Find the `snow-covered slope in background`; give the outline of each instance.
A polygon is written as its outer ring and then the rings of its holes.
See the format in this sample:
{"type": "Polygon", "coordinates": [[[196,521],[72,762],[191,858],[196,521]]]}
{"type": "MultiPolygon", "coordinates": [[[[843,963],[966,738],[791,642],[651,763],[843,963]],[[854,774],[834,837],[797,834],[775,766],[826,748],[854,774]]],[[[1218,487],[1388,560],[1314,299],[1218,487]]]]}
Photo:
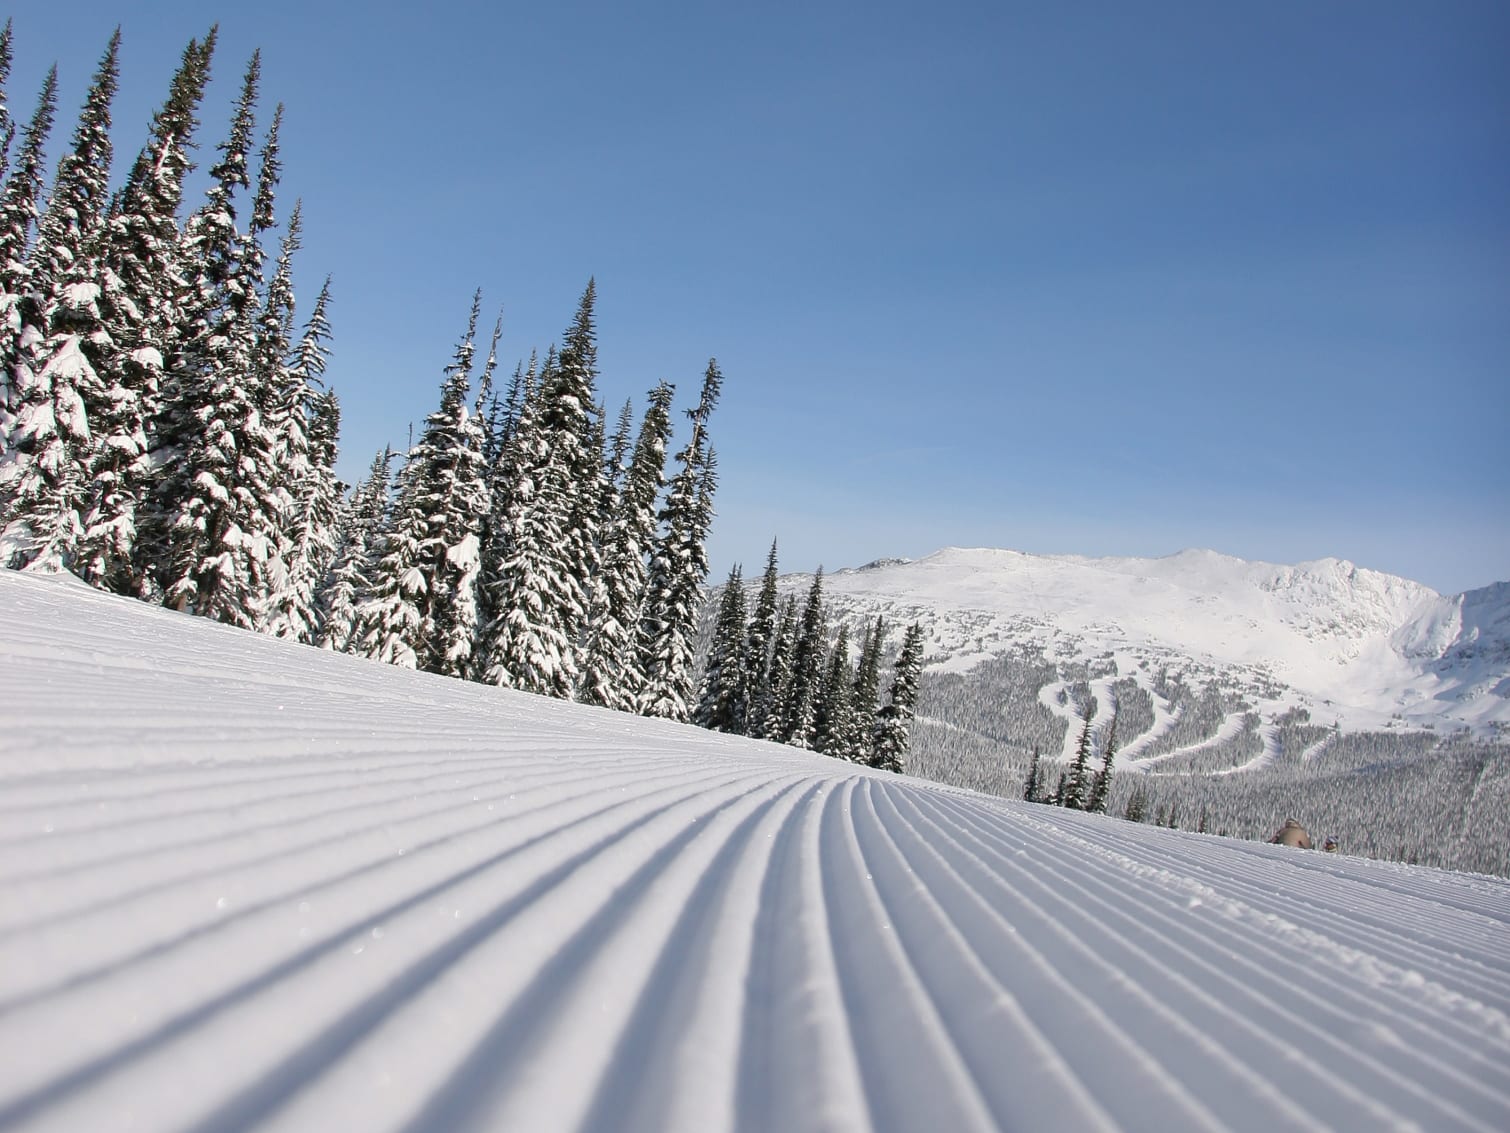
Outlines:
{"type": "Polygon", "coordinates": [[[0,1130],[650,1130],[1343,1129],[1501,1130],[1510,1126],[1510,883],[1181,833],[972,795],[768,745],[403,671],[232,630],[51,579],[0,574],[0,1130]]]}
{"type": "MultiPolygon", "coordinates": [[[[1210,551],[1192,550],[1157,559],[1033,555],[1008,550],[947,548],[920,560],[836,572],[824,581],[830,601],[854,614],[885,613],[894,621],[921,619],[930,633],[930,655],[936,666],[959,671],[1010,648],[1031,643],[1053,660],[1115,659],[1122,673],[1170,668],[1225,676],[1241,682],[1266,715],[1294,706],[1307,707],[1317,720],[1351,729],[1379,728],[1392,722],[1435,727],[1510,725],[1510,583],[1447,598],[1417,583],[1330,558],[1291,566],[1246,561],[1210,551]]],[[[803,576],[788,576],[787,586],[802,589],[803,576]]]]}

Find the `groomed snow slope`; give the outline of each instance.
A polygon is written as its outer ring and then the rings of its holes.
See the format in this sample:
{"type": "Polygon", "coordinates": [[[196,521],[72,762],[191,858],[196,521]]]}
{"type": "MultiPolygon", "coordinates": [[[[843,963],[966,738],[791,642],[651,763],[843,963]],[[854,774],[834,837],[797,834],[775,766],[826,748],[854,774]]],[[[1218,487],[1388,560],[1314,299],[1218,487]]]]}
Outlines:
{"type": "Polygon", "coordinates": [[[47,579],[0,574],[0,1129],[75,1130],[924,1130],[1510,1128],[1510,882],[1196,836],[962,793],[769,746],[397,670],[264,639],[47,579]]]}

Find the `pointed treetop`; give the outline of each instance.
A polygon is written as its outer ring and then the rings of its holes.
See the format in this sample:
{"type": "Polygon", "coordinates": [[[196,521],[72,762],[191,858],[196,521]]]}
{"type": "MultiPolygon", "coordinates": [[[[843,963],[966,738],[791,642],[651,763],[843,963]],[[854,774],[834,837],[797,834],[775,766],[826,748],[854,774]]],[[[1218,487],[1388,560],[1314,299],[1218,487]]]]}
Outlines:
{"type": "Polygon", "coordinates": [[[260,49],[253,51],[244,76],[242,90],[233,113],[229,136],[218,147],[222,158],[210,169],[210,174],[219,184],[222,192],[228,195],[236,188],[249,188],[248,159],[251,150],[255,111],[260,80],[260,49]]]}
{"type": "MultiPolygon", "coordinates": [[[[580,392],[587,394],[590,402],[593,383],[597,375],[597,354],[594,312],[595,302],[595,282],[590,279],[583,293],[572,323],[565,333],[558,360],[562,374],[574,376],[581,387],[580,392]]],[[[590,405],[583,404],[583,411],[590,409],[590,405]]]]}
{"type": "Polygon", "coordinates": [[[12,20],[8,17],[0,34],[0,180],[8,169],[10,147],[14,138],[16,127],[15,121],[10,114],[5,88],[9,78],[12,65],[12,20]]]}
{"type": "Polygon", "coordinates": [[[23,139],[17,162],[0,198],[0,271],[8,281],[14,272],[21,270],[20,262],[24,256],[31,226],[37,215],[37,202],[44,173],[44,145],[52,126],[56,107],[57,67],[55,63],[47,73],[35,112],[23,133],[23,139]]]}
{"type": "Polygon", "coordinates": [[[329,349],[324,345],[331,339],[331,331],[328,319],[328,309],[330,298],[331,277],[327,275],[311,311],[303,336],[297,349],[297,355],[292,371],[311,387],[322,387],[329,349]]]}
{"type": "Polygon", "coordinates": [[[249,228],[249,236],[254,239],[257,235],[275,227],[275,197],[282,170],[279,154],[279,134],[285,106],[280,102],[276,107],[260,153],[260,167],[249,228]]]}
{"type": "Polygon", "coordinates": [[[198,124],[195,114],[208,80],[218,29],[215,24],[202,42],[191,39],[183,51],[178,69],[171,83],[168,98],[153,117],[150,141],[138,155],[119,201],[119,210],[123,215],[143,211],[141,199],[156,197],[158,188],[167,190],[163,203],[176,208],[184,176],[193,166],[187,154],[194,148],[193,133],[198,124]]]}
{"type": "Polygon", "coordinates": [[[475,351],[476,330],[480,314],[481,292],[480,288],[474,292],[465,335],[458,345],[453,364],[446,369],[448,380],[453,381],[460,388],[465,389],[470,383],[475,351]]]}
{"type": "MultiPolygon", "coordinates": [[[[503,327],[503,309],[500,307],[490,339],[489,347],[480,379],[477,404],[479,414],[481,414],[483,405],[492,397],[493,378],[498,362],[497,350],[503,327]]],[[[477,294],[480,300],[480,288],[477,294]]]]}

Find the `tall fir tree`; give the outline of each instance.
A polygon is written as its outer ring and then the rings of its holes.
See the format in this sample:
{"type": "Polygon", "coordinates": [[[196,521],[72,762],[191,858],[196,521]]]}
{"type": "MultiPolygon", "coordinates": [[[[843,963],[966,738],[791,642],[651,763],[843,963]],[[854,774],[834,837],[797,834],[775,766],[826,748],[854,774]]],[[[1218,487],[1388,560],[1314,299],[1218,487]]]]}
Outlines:
{"type": "Polygon", "coordinates": [[[873,766],[899,773],[905,770],[910,744],[911,726],[916,713],[918,692],[923,663],[923,633],[920,623],[914,623],[906,632],[894,669],[889,702],[881,711],[876,728],[873,766]]]}
{"type": "Polygon", "coordinates": [[[727,733],[742,734],[745,726],[740,699],[742,680],[743,649],[746,633],[747,607],[741,569],[737,563],[731,570],[723,591],[703,678],[700,697],[691,721],[704,728],[727,733]]]}
{"type": "Polygon", "coordinates": [[[250,628],[263,628],[272,598],[284,580],[277,536],[287,519],[288,498],[278,460],[278,443],[263,413],[268,392],[259,386],[255,365],[261,258],[255,207],[245,233],[237,229],[235,194],[250,187],[248,165],[260,67],[255,53],[247,69],[228,136],[213,169],[205,204],[185,226],[184,257],[195,264],[182,306],[185,318],[155,426],[159,455],[167,462],[153,484],[147,515],[160,547],[159,578],[168,606],[250,628]]]}
{"type": "MultiPolygon", "coordinates": [[[[535,385],[538,366],[537,356],[532,352],[527,366],[517,365],[504,397],[497,400],[494,413],[489,417],[489,430],[491,445],[489,452],[490,475],[494,477],[490,484],[496,505],[502,496],[500,478],[506,479],[509,473],[508,453],[525,401],[531,395],[535,385]]],[[[501,322],[495,329],[495,338],[501,331],[501,322]]]]}
{"type": "Polygon", "coordinates": [[[1033,750],[1028,774],[1025,782],[1023,796],[1025,801],[1036,803],[1041,802],[1042,786],[1041,778],[1042,774],[1040,752],[1036,745],[1033,750]]]}
{"type": "MultiPolygon", "coordinates": [[[[312,603],[326,563],[320,561],[334,534],[321,526],[327,493],[334,485],[333,471],[318,469],[313,458],[313,411],[322,391],[328,338],[329,278],[325,281],[297,348],[292,341],[295,305],[291,263],[302,242],[302,205],[297,201],[290,213],[273,273],[255,317],[249,380],[266,435],[271,466],[261,478],[265,511],[271,522],[272,549],[268,579],[270,597],[265,629],[276,636],[310,641],[318,615],[312,603]]],[[[250,232],[243,244],[248,279],[260,274],[258,239],[272,225],[273,197],[279,172],[278,139],[282,107],[278,106],[265,143],[250,232]]],[[[325,411],[339,410],[332,400],[325,411]]]]}
{"type": "Polygon", "coordinates": [[[638,697],[637,710],[644,715],[686,721],[690,714],[696,628],[701,601],[701,588],[708,572],[706,541],[712,519],[712,497],[716,483],[715,458],[707,438],[707,423],[717,403],[723,380],[715,360],[709,359],[697,408],[688,411],[692,424],[691,436],[677,458],[679,466],[661,513],[661,534],[652,557],[645,604],[639,628],[638,651],[645,684],[638,697]]]}
{"type": "MultiPolygon", "coordinates": [[[[45,147],[55,118],[57,97],[57,68],[55,64],[47,73],[33,115],[24,131],[15,169],[11,171],[0,194],[0,293],[19,299],[27,290],[27,255],[32,233],[40,215],[42,190],[46,171],[45,147]]],[[[7,322],[15,318],[7,309],[7,322]]]]}
{"type": "Polygon", "coordinates": [[[603,490],[599,512],[600,532],[606,529],[618,513],[620,499],[625,483],[634,435],[634,417],[632,400],[627,398],[620,411],[616,425],[607,442],[604,463],[603,490]]]}
{"type": "Polygon", "coordinates": [[[319,646],[338,651],[355,651],[354,633],[358,619],[358,604],[372,588],[381,533],[385,526],[391,483],[392,450],[386,448],[374,458],[367,478],[355,488],[350,499],[341,510],[333,562],[319,593],[320,625],[319,646]]]}
{"type": "Polygon", "coordinates": [[[62,504],[79,512],[78,539],[70,567],[90,584],[109,588],[113,548],[131,542],[132,530],[113,513],[119,487],[114,470],[118,451],[142,439],[119,436],[117,406],[122,397],[112,365],[115,354],[100,308],[105,223],[113,149],[110,138],[111,108],[118,82],[119,29],[110,40],[88,91],[69,152],[60,159],[47,209],[40,220],[31,273],[33,288],[23,320],[30,325],[26,336],[40,348],[27,369],[43,377],[36,389],[59,407],[72,392],[80,398],[89,428],[88,444],[69,454],[81,467],[81,496],[62,504]]]}
{"type": "Polygon", "coordinates": [[[783,742],[785,738],[783,731],[785,720],[782,707],[790,692],[798,630],[798,615],[795,595],[788,595],[782,607],[773,641],[768,675],[769,699],[758,731],[752,730],[750,734],[766,740],[783,742]]]}
{"type": "Polygon", "coordinates": [[[850,761],[860,761],[861,752],[852,700],[854,691],[855,669],[850,658],[848,627],[841,623],[837,638],[831,651],[815,713],[814,748],[821,753],[850,761]]]}
{"type": "Polygon", "coordinates": [[[280,532],[279,556],[284,565],[282,586],[275,594],[268,632],[308,643],[317,639],[319,614],[318,593],[335,556],[341,490],[335,474],[340,413],[336,393],[322,387],[327,356],[329,287],[328,278],[316,299],[291,366],[286,371],[293,404],[275,406],[274,424],[279,458],[290,491],[289,521],[280,532]]]}
{"type": "Polygon", "coordinates": [[[374,567],[369,597],[359,606],[355,650],[388,663],[455,676],[468,675],[477,631],[477,587],[481,566],[480,532],[489,501],[482,456],[483,428],[468,406],[478,305],[475,298],[467,331],[443,380],[440,407],[426,418],[425,427],[400,472],[398,497],[382,540],[382,552],[374,567]]]}
{"type": "Polygon", "coordinates": [[[1093,702],[1088,702],[1083,712],[1083,725],[1077,745],[1075,757],[1068,771],[1061,805],[1074,810],[1084,809],[1090,786],[1088,766],[1092,745],[1092,733],[1091,722],[1094,710],[1093,702]]]}
{"type": "Polygon", "coordinates": [[[885,625],[883,617],[879,615],[865,633],[856,672],[852,702],[852,708],[856,723],[856,761],[870,764],[874,759],[875,720],[879,710],[880,670],[885,638],[885,625]]]}
{"type": "Polygon", "coordinates": [[[819,566],[809,589],[793,649],[791,665],[781,697],[780,712],[782,721],[779,736],[782,742],[805,749],[813,748],[816,737],[815,729],[817,706],[821,690],[825,632],[825,614],[822,597],[823,568],[819,566]]]}
{"type": "Polygon", "coordinates": [[[0,500],[10,496],[9,519],[0,538],[11,550],[10,557],[73,570],[95,583],[86,545],[91,525],[91,497],[109,486],[90,482],[95,453],[112,439],[100,430],[109,398],[108,375],[97,370],[103,334],[99,318],[97,273],[111,161],[110,108],[118,81],[118,30],[109,44],[87,94],[70,150],[60,158],[49,202],[38,223],[36,240],[25,271],[27,291],[13,312],[22,329],[12,341],[20,425],[15,452],[0,473],[0,500]]]}
{"type": "Polygon", "coordinates": [[[0,180],[4,179],[9,167],[10,149],[14,139],[15,125],[9,111],[7,88],[13,61],[13,36],[12,19],[8,17],[0,32],[0,180]]]}
{"type": "Polygon", "coordinates": [[[597,514],[602,488],[602,451],[594,448],[596,391],[595,283],[590,280],[558,357],[548,359],[535,396],[522,413],[513,446],[508,509],[495,535],[503,547],[489,599],[492,621],[485,627],[479,661],[481,675],[486,682],[567,699],[576,695],[590,613],[590,588],[598,567],[597,514]]]}
{"type": "Polygon", "coordinates": [[[744,706],[745,725],[744,734],[755,736],[762,735],[774,701],[771,679],[772,654],[777,631],[778,577],[777,541],[773,539],[754,608],[749,622],[741,671],[743,683],[739,699],[744,706]]]}
{"type": "Polygon", "coordinates": [[[217,33],[213,27],[204,41],[190,40],[163,105],[154,116],[150,137],[111,207],[106,230],[100,309],[110,356],[97,368],[112,375],[109,433],[113,441],[100,446],[95,478],[108,477],[112,486],[111,505],[97,520],[97,526],[113,532],[114,547],[101,573],[110,589],[149,598],[162,597],[157,571],[167,563],[168,546],[165,521],[153,526],[148,496],[157,472],[166,462],[154,434],[167,358],[174,352],[182,324],[182,250],[177,219],[186,175],[191,169],[198,109],[208,78],[217,33]]]}
{"type": "Polygon", "coordinates": [[[648,403],[617,501],[617,511],[603,533],[603,561],[590,628],[580,694],[582,701],[633,712],[645,683],[636,648],[636,635],[643,611],[647,582],[646,558],[656,535],[656,504],[662,487],[670,429],[670,409],[675,388],[664,381],[649,393],[648,403]]]}
{"type": "MultiPolygon", "coordinates": [[[[165,400],[196,404],[212,379],[212,371],[227,364],[224,352],[237,344],[226,341],[226,331],[240,332],[241,328],[228,325],[228,317],[252,311],[257,294],[246,277],[242,227],[238,227],[238,193],[250,189],[250,165],[260,80],[260,52],[254,52],[247,66],[226,139],[218,145],[219,158],[209,170],[210,182],[203,203],[185,222],[179,244],[183,278],[178,304],[180,323],[172,352],[165,400]]],[[[263,166],[273,184],[277,180],[276,133],[263,166]]],[[[183,451],[191,443],[165,432],[163,442],[183,451]]],[[[181,423],[190,434],[198,432],[196,420],[181,423]]],[[[163,425],[165,430],[179,424],[171,415],[163,425]]],[[[239,360],[245,370],[250,370],[250,359],[239,360]]]]}
{"type": "Polygon", "coordinates": [[[527,370],[517,366],[505,397],[490,416],[487,425],[489,439],[487,473],[490,498],[490,511],[483,530],[483,566],[479,589],[479,615],[482,631],[474,661],[473,680],[487,681],[492,636],[501,620],[507,580],[502,569],[511,547],[511,520],[517,500],[516,486],[523,481],[524,454],[530,447],[519,429],[527,404],[531,411],[530,423],[533,428],[537,377],[537,357],[532,352],[527,370]]]}
{"type": "Polygon", "coordinates": [[[1102,766],[1094,775],[1090,785],[1085,805],[1086,811],[1094,813],[1106,813],[1116,745],[1116,732],[1117,714],[1114,708],[1105,740],[1102,766]]]}
{"type": "Polygon", "coordinates": [[[31,289],[27,252],[38,216],[45,169],[44,148],[52,126],[56,108],[57,69],[55,64],[48,72],[33,115],[23,135],[15,169],[11,171],[0,194],[0,454],[16,447],[34,446],[28,435],[13,441],[14,414],[32,375],[32,355],[36,349],[35,332],[23,338],[23,305],[31,289]]]}

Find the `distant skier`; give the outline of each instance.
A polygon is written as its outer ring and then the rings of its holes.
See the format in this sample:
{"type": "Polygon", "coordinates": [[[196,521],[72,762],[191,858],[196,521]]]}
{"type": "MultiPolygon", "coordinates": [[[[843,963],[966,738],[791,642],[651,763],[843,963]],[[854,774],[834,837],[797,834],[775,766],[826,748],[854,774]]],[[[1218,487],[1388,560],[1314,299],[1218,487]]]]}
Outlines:
{"type": "Polygon", "coordinates": [[[1270,844],[1277,844],[1306,849],[1312,849],[1313,845],[1309,835],[1299,822],[1292,818],[1286,820],[1282,827],[1270,840],[1270,844]]]}
{"type": "Polygon", "coordinates": [[[1339,845],[1336,839],[1332,837],[1329,837],[1324,840],[1323,846],[1323,850],[1328,853],[1339,853],[1339,845]]]}

